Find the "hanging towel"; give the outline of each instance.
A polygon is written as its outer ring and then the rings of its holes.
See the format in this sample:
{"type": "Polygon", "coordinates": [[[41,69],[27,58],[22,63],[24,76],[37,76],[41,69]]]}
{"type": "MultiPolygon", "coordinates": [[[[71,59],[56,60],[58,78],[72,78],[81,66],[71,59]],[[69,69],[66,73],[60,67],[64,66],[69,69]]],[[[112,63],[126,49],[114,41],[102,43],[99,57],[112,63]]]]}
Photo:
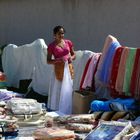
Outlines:
{"type": "Polygon", "coordinates": [[[125,47],[121,47],[117,48],[115,53],[114,56],[112,66],[110,79],[109,84],[111,89],[115,89],[115,85],[118,72],[118,70],[119,66],[122,53],[122,52],[125,47]]]}
{"type": "Polygon", "coordinates": [[[136,48],[129,48],[129,52],[128,57],[126,61],[126,64],[124,76],[123,91],[124,93],[125,91],[125,95],[130,96],[131,96],[130,93],[130,85],[132,73],[134,63],[136,51],[136,48]]]}
{"type": "Polygon", "coordinates": [[[101,54],[102,53],[94,53],[89,64],[86,74],[84,77],[84,80],[82,85],[82,89],[87,89],[85,88],[90,87],[91,89],[92,85],[92,81],[94,74],[94,70],[95,72],[96,67],[99,57],[101,54]]]}
{"type": "Polygon", "coordinates": [[[140,58],[140,48],[137,48],[136,52],[136,56],[135,57],[133,69],[132,74],[130,88],[131,94],[134,98],[135,94],[137,94],[135,91],[135,90],[137,86],[137,81],[139,80],[137,80],[139,76],[138,72],[139,74],[138,70],[140,58]]]}
{"type": "Polygon", "coordinates": [[[120,43],[118,42],[112,42],[111,45],[110,45],[108,50],[105,56],[103,64],[101,71],[101,73],[99,78],[103,83],[108,85],[109,84],[109,80],[111,72],[112,63],[115,52],[118,47],[120,47],[120,43]]]}
{"type": "Polygon", "coordinates": [[[118,42],[118,40],[114,37],[112,35],[108,35],[105,40],[104,47],[103,45],[102,55],[99,62],[96,74],[95,75],[95,79],[100,80],[100,77],[104,62],[106,55],[111,44],[111,43],[116,42],[118,42]]]}
{"type": "Polygon", "coordinates": [[[122,53],[120,62],[119,66],[118,73],[116,81],[116,86],[115,84],[116,91],[122,92],[123,90],[124,77],[126,62],[128,56],[129,50],[129,48],[127,47],[125,47],[122,53]]]}
{"type": "Polygon", "coordinates": [[[80,84],[80,91],[82,88],[82,86],[84,82],[84,79],[86,75],[88,68],[92,58],[92,55],[88,60],[84,69],[84,72],[83,72],[80,84]]]}

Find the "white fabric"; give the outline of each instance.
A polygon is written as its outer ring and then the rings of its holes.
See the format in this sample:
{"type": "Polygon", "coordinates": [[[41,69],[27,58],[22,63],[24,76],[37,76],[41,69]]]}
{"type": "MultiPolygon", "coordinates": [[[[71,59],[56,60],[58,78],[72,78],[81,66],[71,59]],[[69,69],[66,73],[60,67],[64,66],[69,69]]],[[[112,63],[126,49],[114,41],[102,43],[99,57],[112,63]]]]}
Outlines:
{"type": "Polygon", "coordinates": [[[51,74],[50,76],[51,71],[53,71],[53,67],[50,65],[48,65],[46,61],[47,61],[47,47],[44,41],[45,40],[41,40],[41,46],[37,46],[39,47],[35,49],[36,60],[35,63],[34,72],[32,76],[32,79],[31,86],[34,90],[35,91],[42,95],[48,95],[49,84],[50,80],[51,76],[50,78],[51,74]]]}
{"type": "MultiPolygon", "coordinates": [[[[7,85],[9,86],[18,87],[19,85],[19,80],[23,78],[25,79],[29,78],[30,80],[32,73],[33,63],[33,59],[29,59],[32,61],[29,61],[27,57],[26,58],[27,53],[32,52],[28,50],[26,51],[28,52],[24,53],[24,48],[26,47],[23,47],[19,48],[19,47],[13,44],[9,44],[6,48],[5,46],[2,56],[2,63],[4,72],[6,75],[7,85]],[[25,58],[24,56],[25,53],[25,58]]],[[[30,54],[31,58],[33,58],[32,54],[30,54]]]]}
{"type": "Polygon", "coordinates": [[[32,79],[32,81],[31,85],[35,91],[43,95],[47,95],[48,93],[50,77],[50,72],[52,69],[50,65],[48,65],[46,61],[47,57],[47,46],[44,41],[43,39],[38,39],[33,42],[33,43],[20,46],[19,47],[13,44],[9,44],[9,45],[5,47],[2,56],[2,62],[4,73],[6,74],[7,80],[7,85],[10,86],[19,88],[19,80],[24,79],[32,79]]]}
{"type": "Polygon", "coordinates": [[[52,110],[59,110],[60,93],[61,87],[62,82],[57,80],[55,77],[54,70],[51,74],[51,78],[50,83],[48,95],[48,106],[47,104],[48,108],[50,108],[52,110]]]}
{"type": "Polygon", "coordinates": [[[36,100],[32,99],[27,99],[21,98],[23,99],[19,98],[13,98],[7,102],[7,108],[11,110],[13,114],[23,115],[28,114],[37,114],[41,112],[42,110],[42,104],[37,102],[36,100]]]}
{"type": "Polygon", "coordinates": [[[86,50],[82,51],[80,50],[75,52],[76,54],[76,58],[73,62],[74,67],[74,71],[75,75],[74,73],[73,88],[74,90],[78,90],[80,87],[80,83],[82,76],[82,75],[84,71],[84,69],[88,60],[93,54],[93,52],[91,51],[86,50]]]}
{"type": "Polygon", "coordinates": [[[73,85],[73,80],[71,78],[71,74],[70,74],[68,62],[66,62],[64,68],[64,74],[63,78],[62,85],[60,93],[60,98],[59,107],[59,111],[65,114],[71,114],[72,112],[72,101],[73,85]]]}

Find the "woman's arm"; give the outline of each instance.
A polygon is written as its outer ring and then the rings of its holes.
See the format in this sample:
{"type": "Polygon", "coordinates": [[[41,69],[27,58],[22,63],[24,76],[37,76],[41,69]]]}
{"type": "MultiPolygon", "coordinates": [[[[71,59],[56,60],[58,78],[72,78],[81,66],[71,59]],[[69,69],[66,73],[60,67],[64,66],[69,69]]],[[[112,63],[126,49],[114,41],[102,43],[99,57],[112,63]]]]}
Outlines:
{"type": "Polygon", "coordinates": [[[76,59],[76,55],[74,50],[73,47],[72,47],[70,51],[71,56],[70,57],[71,62],[72,61],[76,59]]]}

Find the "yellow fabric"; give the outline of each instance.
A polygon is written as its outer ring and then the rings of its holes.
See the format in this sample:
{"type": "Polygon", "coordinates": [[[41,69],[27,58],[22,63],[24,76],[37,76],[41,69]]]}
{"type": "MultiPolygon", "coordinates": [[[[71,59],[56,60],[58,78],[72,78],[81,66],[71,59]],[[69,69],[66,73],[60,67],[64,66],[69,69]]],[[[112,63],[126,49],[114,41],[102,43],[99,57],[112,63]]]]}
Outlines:
{"type": "MultiPolygon", "coordinates": [[[[64,68],[65,63],[57,63],[57,65],[56,63],[54,67],[55,75],[57,80],[62,81],[63,80],[64,68]]],[[[74,79],[74,69],[72,64],[70,62],[69,66],[70,74],[71,74],[71,78],[74,79]]]]}

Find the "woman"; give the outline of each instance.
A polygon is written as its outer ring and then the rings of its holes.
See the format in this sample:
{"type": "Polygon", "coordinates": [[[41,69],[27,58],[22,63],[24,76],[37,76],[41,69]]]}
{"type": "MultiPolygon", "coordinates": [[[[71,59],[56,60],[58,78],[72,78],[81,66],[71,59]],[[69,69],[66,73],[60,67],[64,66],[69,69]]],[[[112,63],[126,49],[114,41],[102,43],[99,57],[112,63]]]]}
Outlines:
{"type": "Polygon", "coordinates": [[[51,80],[51,83],[49,91],[48,104],[48,108],[50,108],[52,110],[58,110],[60,109],[59,106],[61,86],[63,78],[64,70],[65,63],[68,62],[69,66],[69,70],[71,75],[72,80],[74,77],[74,73],[73,68],[72,61],[75,60],[76,56],[74,51],[73,44],[70,40],[64,39],[64,37],[65,29],[61,26],[57,26],[53,29],[54,41],[48,45],[47,63],[50,64],[54,65],[54,71],[53,75],[54,75],[51,80]]]}

